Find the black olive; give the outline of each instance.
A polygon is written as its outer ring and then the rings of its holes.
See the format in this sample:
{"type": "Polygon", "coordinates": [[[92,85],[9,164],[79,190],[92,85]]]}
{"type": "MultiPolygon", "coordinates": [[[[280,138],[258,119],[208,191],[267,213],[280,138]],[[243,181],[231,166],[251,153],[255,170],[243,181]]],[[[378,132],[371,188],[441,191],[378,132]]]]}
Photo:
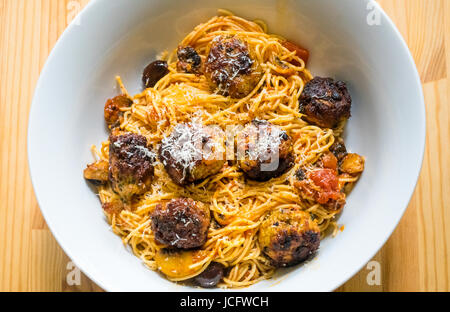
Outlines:
{"type": "Polygon", "coordinates": [[[285,131],[282,131],[280,134],[280,138],[285,141],[286,141],[290,138],[289,137],[285,131]]]}
{"type": "Polygon", "coordinates": [[[256,125],[254,126],[262,125],[266,125],[269,123],[266,120],[254,119],[252,120],[252,124],[256,125]]]}
{"type": "Polygon", "coordinates": [[[177,65],[177,68],[181,71],[187,73],[199,73],[200,69],[201,62],[201,58],[198,54],[196,50],[190,46],[180,46],[177,51],[177,56],[179,61],[177,65]]]}
{"type": "Polygon", "coordinates": [[[298,169],[296,173],[295,174],[298,180],[301,181],[306,179],[306,175],[304,171],[302,169],[298,169]]]}
{"type": "Polygon", "coordinates": [[[205,271],[204,271],[199,275],[194,278],[194,282],[198,285],[204,288],[211,288],[216,286],[220,281],[223,277],[224,273],[224,267],[222,264],[215,262],[211,262],[210,264],[205,271]]]}
{"type": "Polygon", "coordinates": [[[149,64],[144,70],[142,79],[143,83],[146,88],[152,87],[162,78],[169,72],[168,67],[168,65],[166,61],[157,60],[149,64]]]}
{"type": "Polygon", "coordinates": [[[105,181],[98,180],[94,179],[87,179],[87,181],[88,181],[94,185],[95,186],[99,186],[105,184],[105,181]]]}

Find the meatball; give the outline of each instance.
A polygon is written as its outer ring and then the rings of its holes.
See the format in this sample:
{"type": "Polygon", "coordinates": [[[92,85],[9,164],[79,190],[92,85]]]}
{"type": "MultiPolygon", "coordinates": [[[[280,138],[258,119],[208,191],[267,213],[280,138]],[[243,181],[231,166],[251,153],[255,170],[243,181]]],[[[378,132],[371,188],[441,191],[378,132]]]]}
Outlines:
{"type": "Polygon", "coordinates": [[[238,165],[248,178],[257,181],[266,181],[281,175],[293,165],[294,157],[292,145],[292,139],[280,128],[266,121],[260,120],[254,120],[244,128],[237,136],[238,165]]]}
{"type": "Polygon", "coordinates": [[[147,140],[144,136],[130,133],[119,135],[110,135],[109,156],[109,178],[112,184],[113,190],[125,201],[129,201],[135,196],[145,193],[149,187],[153,178],[154,170],[153,164],[155,160],[155,155],[148,149],[147,140]]]}
{"type": "Polygon", "coordinates": [[[299,99],[299,109],[300,113],[304,114],[303,119],[318,126],[328,128],[333,128],[340,122],[350,117],[351,104],[352,100],[348,91],[345,83],[341,81],[335,81],[331,78],[326,78],[316,77],[305,85],[304,89],[299,99]]]}
{"type": "Polygon", "coordinates": [[[316,222],[312,220],[308,212],[303,211],[297,208],[286,208],[273,210],[266,219],[262,222],[259,232],[259,244],[265,255],[270,258],[272,265],[279,267],[291,266],[297,264],[306,260],[318,250],[320,243],[320,230],[316,222]]]}
{"type": "Polygon", "coordinates": [[[177,66],[178,71],[189,73],[199,74],[201,71],[201,58],[194,48],[190,46],[179,46],[177,51],[177,55],[178,59],[177,66]]]}
{"type": "Polygon", "coordinates": [[[84,171],[84,178],[89,181],[93,184],[98,186],[104,184],[108,182],[108,174],[109,176],[108,169],[109,165],[107,161],[102,160],[88,165],[86,169],[84,171]]]}
{"type": "Polygon", "coordinates": [[[159,151],[159,157],[165,168],[168,174],[175,183],[182,185],[203,179],[220,171],[225,162],[224,156],[225,150],[223,131],[219,128],[207,127],[197,123],[185,123],[177,125],[169,136],[163,139],[159,151]]]}
{"type": "Polygon", "coordinates": [[[197,202],[189,198],[174,199],[167,203],[158,204],[151,216],[152,224],[152,230],[154,234],[156,242],[173,247],[184,249],[189,249],[202,246],[206,242],[208,229],[210,224],[210,214],[209,207],[200,202],[197,202]]]}
{"type": "Polygon", "coordinates": [[[111,127],[116,127],[121,121],[123,115],[122,108],[130,107],[134,102],[125,95],[120,95],[108,100],[105,104],[104,111],[104,117],[107,124],[111,127]]]}
{"type": "Polygon", "coordinates": [[[205,76],[212,90],[224,96],[229,96],[233,98],[242,98],[248,95],[256,86],[262,76],[262,72],[258,63],[249,48],[247,42],[237,36],[216,36],[210,44],[208,54],[204,69],[205,76]]]}

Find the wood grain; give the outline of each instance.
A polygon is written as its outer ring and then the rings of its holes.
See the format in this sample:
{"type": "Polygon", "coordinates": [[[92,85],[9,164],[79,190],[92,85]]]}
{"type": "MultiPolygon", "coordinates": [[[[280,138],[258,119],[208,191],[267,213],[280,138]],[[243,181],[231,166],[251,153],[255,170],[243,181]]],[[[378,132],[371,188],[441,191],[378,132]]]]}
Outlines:
{"type": "MultiPolygon", "coordinates": [[[[41,70],[52,48],[72,17],[74,10],[87,4],[89,0],[0,0],[0,198],[0,291],[100,291],[102,290],[81,273],[79,285],[70,286],[67,282],[68,273],[73,272],[70,261],[55,241],[45,223],[34,196],[28,172],[26,149],[28,114],[35,86],[41,70]]],[[[396,24],[407,42],[417,65],[423,84],[427,115],[427,139],[424,163],[416,190],[404,217],[392,236],[373,259],[380,264],[381,284],[369,286],[368,275],[373,269],[365,267],[337,291],[450,291],[450,229],[448,225],[450,218],[450,125],[450,81],[448,77],[450,63],[450,0],[380,0],[380,4],[396,24]]]]}
{"type": "Polygon", "coordinates": [[[423,85],[427,117],[427,127],[426,148],[423,166],[417,186],[409,206],[399,225],[383,248],[378,253],[374,259],[381,263],[382,281],[380,286],[368,286],[366,280],[368,272],[365,268],[339,289],[339,291],[371,290],[378,291],[449,291],[450,268],[448,263],[450,247],[450,230],[448,226],[450,202],[450,149],[447,143],[450,137],[449,117],[450,81],[447,77],[450,61],[450,36],[448,32],[450,25],[450,3],[445,0],[434,0],[425,2],[420,0],[381,0],[380,4],[396,24],[406,41],[412,53],[420,74],[423,85]]]}

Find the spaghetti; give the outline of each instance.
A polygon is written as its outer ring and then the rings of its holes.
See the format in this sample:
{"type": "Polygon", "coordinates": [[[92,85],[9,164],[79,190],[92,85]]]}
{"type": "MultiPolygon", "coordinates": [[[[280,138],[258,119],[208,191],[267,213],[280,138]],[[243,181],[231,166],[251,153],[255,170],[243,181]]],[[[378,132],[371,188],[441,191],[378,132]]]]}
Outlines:
{"type": "MultiPolygon", "coordinates": [[[[312,166],[342,134],[344,122],[332,129],[318,127],[302,120],[298,107],[298,101],[306,83],[313,78],[310,72],[306,69],[304,60],[283,45],[284,39],[279,36],[268,34],[266,25],[260,21],[251,22],[228,13],[223,16],[217,16],[198,26],[182,40],[181,45],[194,47],[203,61],[207,56],[207,50],[213,39],[218,36],[237,34],[247,42],[262,70],[262,76],[254,89],[246,96],[238,100],[212,93],[204,75],[177,72],[176,52],[162,54],[168,64],[169,73],[159,80],[154,87],[132,97],[128,93],[118,76],[117,79],[123,93],[133,100],[132,106],[121,108],[124,114],[119,129],[145,136],[151,148],[156,150],[163,139],[168,136],[177,124],[194,120],[205,125],[218,125],[223,129],[231,125],[244,125],[256,118],[268,121],[286,131],[293,140],[293,150],[296,164],[281,176],[265,182],[248,181],[236,165],[225,164],[220,172],[197,183],[182,187],[171,180],[161,163],[155,163],[154,178],[150,189],[127,208],[118,213],[105,212],[113,230],[151,270],[158,270],[155,258],[157,251],[164,247],[156,243],[151,228],[151,213],[158,203],[181,197],[188,197],[209,205],[214,225],[209,228],[206,243],[198,250],[196,259],[189,267],[190,273],[180,278],[170,278],[174,281],[187,280],[201,273],[212,262],[222,263],[228,270],[219,286],[233,288],[245,287],[271,277],[275,270],[260,248],[257,236],[259,228],[267,213],[275,208],[294,207],[309,212],[319,227],[322,237],[329,234],[335,235],[338,230],[336,215],[340,210],[331,210],[299,195],[292,186],[292,180],[298,168],[312,166]]],[[[109,184],[99,187],[99,196],[102,204],[116,200],[118,196],[109,184]]],[[[109,161],[109,142],[104,142],[99,150],[93,149],[101,160],[109,161]]],[[[353,176],[340,176],[339,184],[351,186],[358,178],[353,176]]]]}

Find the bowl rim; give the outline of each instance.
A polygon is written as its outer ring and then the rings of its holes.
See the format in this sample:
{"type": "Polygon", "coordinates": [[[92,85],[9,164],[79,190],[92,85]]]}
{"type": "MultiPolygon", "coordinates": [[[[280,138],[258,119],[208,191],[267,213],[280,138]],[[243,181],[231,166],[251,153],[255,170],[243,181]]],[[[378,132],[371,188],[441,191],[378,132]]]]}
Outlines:
{"type": "MultiPolygon", "coordinates": [[[[426,135],[426,113],[424,95],[421,80],[413,57],[407,43],[394,23],[376,0],[364,0],[367,4],[371,3],[380,13],[383,19],[388,23],[388,27],[393,31],[397,39],[408,56],[408,61],[413,70],[414,78],[419,95],[420,113],[420,136],[417,140],[421,152],[415,167],[415,181],[408,193],[407,202],[402,208],[395,221],[380,241],[382,242],[368,258],[359,266],[354,266],[350,273],[336,280],[334,284],[330,287],[330,291],[334,291],[349,280],[365,266],[367,262],[371,260],[387,242],[403,217],[408,206],[415,191],[422,168],[425,151],[426,135]]],[[[84,262],[64,243],[59,234],[55,229],[51,218],[41,204],[42,200],[37,191],[37,186],[36,177],[33,173],[30,148],[32,134],[32,120],[38,105],[37,96],[43,84],[43,78],[48,72],[48,65],[76,25],[76,18],[66,27],[49,54],[43,67],[36,85],[29,113],[27,135],[27,158],[30,177],[36,199],[42,214],[54,238],[65,253],[89,279],[106,291],[116,291],[116,287],[105,282],[93,272],[86,269],[84,262]]],[[[80,18],[96,6],[109,1],[107,0],[91,0],[82,10],[78,16],[80,18]]],[[[245,288],[238,291],[245,291],[250,288],[245,288]]],[[[222,289],[213,289],[213,291],[219,291],[222,289]]],[[[189,288],[185,288],[184,291],[189,291],[189,288]]],[[[229,291],[236,291],[232,289],[226,289],[229,291]]],[[[296,290],[284,290],[292,292],[296,290]]],[[[271,291],[270,288],[264,291],[271,291]]]]}

